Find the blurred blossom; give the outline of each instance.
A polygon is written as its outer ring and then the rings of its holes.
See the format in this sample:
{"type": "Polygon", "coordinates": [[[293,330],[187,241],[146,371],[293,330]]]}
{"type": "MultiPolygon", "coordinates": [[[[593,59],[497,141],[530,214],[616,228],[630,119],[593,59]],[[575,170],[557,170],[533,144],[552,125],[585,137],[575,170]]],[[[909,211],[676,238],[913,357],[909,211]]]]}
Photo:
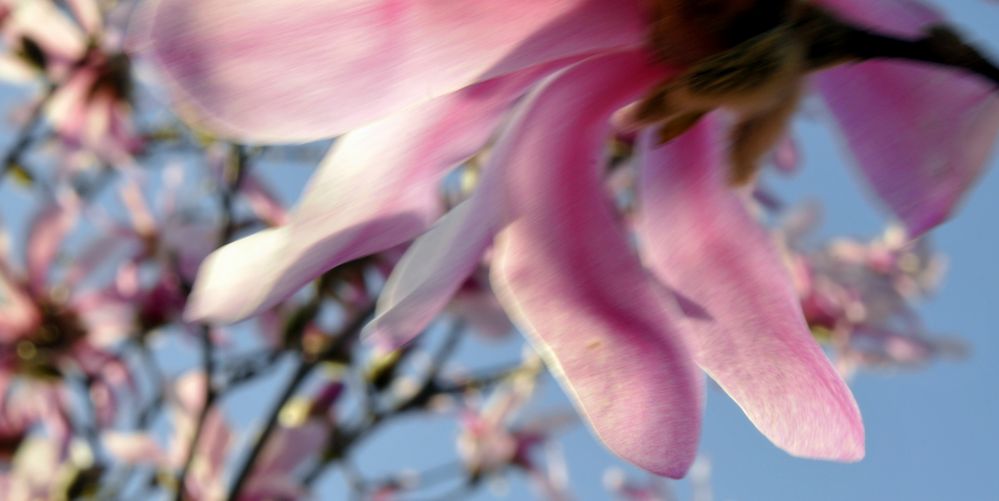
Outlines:
{"type": "MultiPolygon", "coordinates": [[[[621,470],[611,469],[606,472],[604,478],[605,487],[620,501],[678,501],[678,497],[673,492],[667,480],[660,478],[649,476],[643,481],[637,481],[628,477],[621,470]]],[[[704,458],[699,458],[691,468],[690,481],[692,493],[690,501],[712,501],[713,497],[710,482],[710,462],[704,458]]]]}
{"type": "Polygon", "coordinates": [[[488,271],[484,268],[469,276],[456,292],[447,307],[447,312],[463,320],[471,331],[487,339],[497,340],[513,332],[513,326],[489,285],[488,271]]]}
{"type": "Polygon", "coordinates": [[[43,431],[65,451],[70,439],[70,424],[65,413],[65,390],[58,385],[46,382],[20,381],[5,369],[0,374],[0,436],[0,465],[10,464],[20,447],[31,434],[43,431]]]}
{"type": "Polygon", "coordinates": [[[219,186],[224,187],[235,184],[234,190],[245,199],[251,211],[265,224],[269,226],[274,226],[285,223],[288,217],[286,209],[265,181],[251,171],[247,165],[240,166],[241,172],[232,172],[233,154],[233,145],[221,142],[215,142],[206,146],[204,157],[209,166],[212,181],[219,186]],[[229,176],[238,176],[238,183],[233,183],[229,176]]]}
{"type": "Polygon", "coordinates": [[[789,136],[783,139],[777,146],[773,155],[773,163],[779,170],[785,173],[793,173],[801,166],[801,154],[798,146],[793,138],[789,136]]]}
{"type": "Polygon", "coordinates": [[[31,75],[35,72],[53,86],[54,92],[46,99],[44,113],[64,145],[71,151],[85,151],[112,165],[127,164],[142,145],[132,118],[130,60],[122,45],[122,34],[113,27],[104,25],[101,9],[96,0],[77,0],[67,3],[68,9],[64,10],[49,0],[11,1],[8,5],[9,13],[1,28],[7,45],[13,47],[13,54],[0,65],[12,77],[31,75]]]}
{"type": "Polygon", "coordinates": [[[518,378],[495,390],[481,408],[467,412],[461,420],[461,430],[457,442],[458,450],[469,470],[476,476],[498,472],[514,464],[526,466],[529,461],[527,455],[530,449],[541,438],[528,434],[520,434],[510,428],[517,411],[523,406],[533,393],[535,384],[531,378],[518,378]]]}
{"type": "Polygon", "coordinates": [[[94,473],[93,457],[86,451],[86,446],[76,443],[75,454],[64,454],[62,446],[56,441],[40,436],[31,436],[19,447],[9,470],[0,472],[0,497],[6,501],[30,501],[68,499],[76,487],[85,483],[89,474],[94,473]]]}
{"type": "MultiPolygon", "coordinates": [[[[844,21],[898,36],[915,37],[942,18],[917,2],[838,0],[791,3],[785,12],[764,4],[734,2],[703,17],[673,12],[670,2],[533,0],[512,6],[472,0],[455,10],[450,4],[310,1],[243,5],[219,0],[163,0],[152,15],[150,53],[185,110],[207,128],[241,140],[272,142],[307,141],[349,132],[337,141],[284,223],[217,250],[202,266],[186,316],[192,320],[234,321],[268,309],[332,267],[415,239],[388,279],[367,334],[384,346],[402,346],[429,325],[478,267],[492,245],[491,282],[503,307],[536,346],[598,436],[616,454],[656,474],[681,477],[694,459],[700,428],[703,386],[698,365],[734,399],[757,428],[778,446],[797,456],[855,462],[864,455],[864,429],[853,397],[808,331],[795,290],[778,251],[727,182],[749,182],[759,161],[781,138],[812,69],[814,84],[872,189],[916,236],[945,220],[980,174],[999,127],[999,102],[985,82],[946,68],[886,61],[837,66],[822,58],[823,40],[811,40],[813,21],[839,35],[844,21]],[[640,212],[635,225],[641,258],[606,197],[605,155],[614,126],[636,136],[640,212]],[[442,216],[439,185],[444,174],[489,147],[473,194],[442,216]],[[734,85],[722,76],[767,67],[734,85]]],[[[500,440],[482,449],[485,463],[510,444],[500,440]]],[[[795,161],[785,145],[776,159],[790,168],[795,161]]]]}
{"type": "Polygon", "coordinates": [[[527,476],[536,490],[546,499],[568,499],[568,485],[559,451],[548,447],[550,441],[559,429],[576,421],[571,415],[553,415],[522,419],[521,412],[533,395],[537,384],[537,360],[532,368],[528,360],[524,370],[516,373],[492,391],[488,399],[479,406],[465,411],[460,420],[460,431],[457,441],[458,452],[470,474],[476,479],[501,474],[511,467],[517,468],[527,476]],[[539,462],[539,455],[548,452],[545,462],[539,462]]]}
{"type": "MultiPolygon", "coordinates": [[[[59,267],[60,253],[67,235],[76,223],[79,212],[78,204],[71,199],[63,201],[51,200],[34,213],[21,254],[24,258],[24,272],[20,274],[6,244],[0,248],[0,366],[19,375],[47,378],[58,377],[73,371],[95,378],[98,385],[112,387],[128,382],[124,363],[111,349],[130,335],[132,327],[132,305],[120,300],[109,283],[99,288],[83,286],[88,272],[96,268],[98,263],[89,263],[95,267],[73,273],[72,266],[59,267]],[[62,280],[56,278],[60,269],[65,272],[62,280]]],[[[97,388],[100,392],[109,397],[108,388],[97,388]]],[[[6,242],[8,237],[4,234],[0,239],[6,242]]]]}
{"type": "MultiPolygon", "coordinates": [[[[201,262],[217,245],[221,232],[218,214],[205,207],[202,184],[208,179],[217,182],[219,166],[223,161],[219,148],[211,148],[203,155],[213,168],[207,175],[191,174],[179,163],[173,160],[160,171],[134,171],[123,175],[115,186],[117,199],[123,209],[110,214],[102,207],[92,208],[88,215],[98,226],[99,234],[92,242],[81,262],[111,263],[115,277],[113,292],[121,302],[131,305],[135,312],[135,322],[140,332],[148,332],[177,321],[187,302],[187,288],[192,281],[201,262]]],[[[282,209],[260,180],[248,174],[244,181],[252,181],[255,205],[266,205],[267,209],[256,214],[262,218],[281,217],[282,209]]],[[[243,192],[233,193],[234,198],[243,192]]],[[[79,265],[74,271],[81,272],[79,265]]],[[[245,183],[241,187],[251,186],[245,183]]]]}
{"type": "Polygon", "coordinates": [[[823,59],[846,24],[908,39],[932,32],[974,55],[920,0],[719,1],[695,10],[668,0],[381,1],[377,0],[0,0],[0,80],[23,87],[7,117],[12,138],[0,164],[0,177],[31,181],[0,188],[10,227],[0,224],[0,501],[173,498],[188,500],[290,501],[325,496],[325,475],[334,471],[358,499],[405,499],[451,483],[460,495],[516,477],[543,499],[571,500],[568,465],[559,441],[561,430],[581,420],[614,454],[638,467],[606,473],[607,495],[626,501],[676,501],[669,478],[687,475],[693,501],[711,501],[710,464],[697,454],[707,373],[771,442],[794,456],[852,462],[864,456],[864,427],[846,380],[860,370],[906,368],[964,354],[965,346],[924,326],[915,308],[937,289],[946,264],[924,234],[948,218],[981,174],[999,128],[999,97],[976,76],[910,61],[823,59]],[[753,182],[764,160],[785,175],[803,167],[801,153],[785,127],[809,91],[821,98],[863,181],[900,223],[876,238],[815,241],[819,212],[808,208],[784,214],[780,196],[753,182]],[[373,436],[412,416],[450,418],[452,458],[440,467],[377,472],[358,470],[373,436]],[[516,364],[452,374],[463,361],[465,334],[479,335],[499,354],[518,328],[534,347],[516,364]],[[259,164],[316,162],[330,141],[274,148],[267,143],[304,142],[338,136],[291,209],[281,200],[292,176],[259,176],[259,164]],[[546,413],[535,406],[545,366],[575,406],[546,413]],[[137,92],[170,93],[190,129],[166,109],[137,108],[137,92]]]}
{"type": "Polygon", "coordinates": [[[621,470],[610,470],[605,473],[604,482],[607,489],[619,499],[625,501],[677,501],[666,480],[658,477],[647,477],[644,483],[627,478],[621,470]]]}
{"type": "Polygon", "coordinates": [[[965,350],[959,341],[935,335],[927,331],[914,309],[915,303],[924,299],[935,290],[945,267],[944,258],[933,251],[927,237],[912,240],[900,226],[889,226],[881,237],[867,242],[839,238],[817,248],[805,239],[816,218],[805,209],[788,217],[783,234],[807,322],[817,337],[832,347],[839,370],[847,377],[862,368],[903,367],[923,364],[935,358],[960,356],[965,350]]]}
{"type": "Polygon", "coordinates": [[[146,332],[175,320],[186,304],[186,292],[183,285],[192,280],[198,265],[211,250],[215,241],[217,229],[214,222],[196,210],[188,210],[185,205],[192,200],[187,192],[192,182],[185,182],[183,171],[176,164],[164,170],[161,176],[140,177],[127,175],[116,192],[128,218],[123,222],[107,216],[101,218],[103,236],[94,243],[96,252],[108,253],[120,259],[115,262],[115,291],[122,301],[135,307],[135,320],[141,331],[146,332]],[[145,194],[149,187],[158,185],[159,189],[156,199],[151,199],[145,194]]]}
{"type": "MultiPolygon", "coordinates": [[[[306,492],[300,480],[295,475],[310,459],[315,461],[329,431],[324,423],[312,416],[305,416],[305,420],[292,422],[286,419],[277,427],[254,465],[247,482],[237,499],[241,501],[292,500],[302,499],[306,492]]],[[[179,469],[186,460],[200,409],[204,404],[204,387],[206,380],[203,373],[191,372],[178,378],[172,388],[171,411],[172,434],[165,448],[148,433],[106,432],[101,439],[104,447],[118,460],[128,464],[151,465],[171,471],[179,469]]],[[[229,485],[228,461],[239,440],[221,409],[214,408],[208,412],[192,459],[190,471],[182,488],[191,499],[206,500],[224,499],[229,485]]]]}

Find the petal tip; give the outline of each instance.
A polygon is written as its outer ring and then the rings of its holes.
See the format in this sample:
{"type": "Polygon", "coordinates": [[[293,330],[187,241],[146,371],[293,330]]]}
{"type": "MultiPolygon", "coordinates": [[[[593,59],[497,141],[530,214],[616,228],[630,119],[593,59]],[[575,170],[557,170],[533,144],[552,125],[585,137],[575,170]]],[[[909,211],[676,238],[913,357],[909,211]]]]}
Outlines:
{"type": "Polygon", "coordinates": [[[686,454],[682,457],[673,459],[664,463],[657,463],[648,465],[644,465],[639,462],[633,462],[638,466],[656,475],[678,480],[685,477],[693,464],[696,457],[695,454],[686,454]]]}
{"type": "MultiPolygon", "coordinates": [[[[859,413],[855,412],[845,418],[849,421],[841,428],[839,433],[828,432],[823,436],[814,437],[814,441],[801,441],[794,443],[782,443],[775,441],[776,445],[793,456],[808,459],[853,463],[861,461],[865,456],[865,432],[859,413]]],[[[837,426],[829,426],[826,430],[835,430],[837,426]]]]}
{"type": "Polygon", "coordinates": [[[197,303],[192,302],[188,304],[183,313],[182,318],[185,323],[199,323],[207,320],[206,314],[199,307],[197,303]]]}

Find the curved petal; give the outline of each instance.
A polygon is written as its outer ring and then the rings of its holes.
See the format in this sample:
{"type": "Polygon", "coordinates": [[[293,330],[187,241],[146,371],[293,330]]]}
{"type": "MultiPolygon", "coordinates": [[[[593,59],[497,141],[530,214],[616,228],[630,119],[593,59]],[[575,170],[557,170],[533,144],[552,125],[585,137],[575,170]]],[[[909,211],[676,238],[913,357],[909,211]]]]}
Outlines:
{"type": "Polygon", "coordinates": [[[116,459],[124,463],[139,465],[151,465],[158,466],[165,463],[165,452],[151,435],[145,433],[133,432],[107,431],[102,433],[100,437],[102,446],[116,459]]]}
{"type": "MultiPolygon", "coordinates": [[[[40,316],[35,306],[29,290],[26,290],[26,284],[22,284],[21,277],[17,276],[11,268],[9,241],[8,233],[0,220],[0,342],[10,342],[31,331],[40,320],[40,316]]],[[[0,392],[4,391],[4,375],[0,373],[0,392]]]]}
{"type": "Polygon", "coordinates": [[[860,415],[851,393],[809,332],[788,272],[769,235],[749,213],[736,193],[725,184],[723,141],[717,123],[708,118],[694,129],[660,149],[651,150],[651,137],[642,138],[641,195],[642,210],[638,223],[641,250],[649,268],[676,294],[690,322],[688,342],[696,362],[733,398],[762,433],[780,447],[797,456],[850,461],[859,460],[864,455],[864,432],[860,415]]]}
{"type": "Polygon", "coordinates": [[[102,14],[96,0],[67,0],[67,5],[78,23],[88,34],[96,34],[100,31],[102,24],[102,14]]]}
{"type": "Polygon", "coordinates": [[[310,420],[298,426],[288,427],[282,426],[277,429],[274,438],[262,452],[259,461],[254,465],[254,469],[261,477],[278,476],[282,474],[288,474],[315,455],[320,454],[330,432],[329,427],[319,420],[310,420]]]}
{"type": "Polygon", "coordinates": [[[556,68],[550,64],[479,84],[426,105],[411,113],[400,113],[353,132],[339,139],[318,169],[289,218],[288,225],[266,230],[222,247],[202,263],[186,316],[190,320],[236,321],[259,312],[284,299],[322,273],[342,263],[402,244],[423,232],[440,215],[438,184],[440,176],[481,149],[499,124],[510,104],[540,77],[556,68]]]}
{"type": "Polygon", "coordinates": [[[22,290],[21,286],[10,277],[0,267],[0,342],[12,343],[22,336],[32,332],[40,320],[40,315],[27,291],[22,290]]]}
{"type": "MultiPolygon", "coordinates": [[[[999,134],[999,98],[987,83],[954,70],[905,62],[873,61],[827,70],[817,75],[815,80],[865,177],[873,190],[915,236],[945,221],[981,174],[999,134]]],[[[853,21],[885,31],[912,36],[941,18],[929,9],[915,2],[900,0],[823,0],[819,3],[853,21]]]]}
{"type": "Polygon", "coordinates": [[[640,42],[644,34],[640,4],[633,0],[447,0],[429,1],[363,0],[253,0],[238,2],[227,0],[161,0],[151,26],[151,53],[182,100],[207,126],[223,134],[258,141],[299,141],[338,135],[393,112],[406,109],[474,83],[550,61],[640,42]]]}
{"type": "MultiPolygon", "coordinates": [[[[424,234],[417,238],[394,268],[379,297],[375,317],[364,329],[363,336],[385,350],[394,350],[406,344],[423,331],[443,310],[468,277],[474,272],[502,223],[501,198],[503,178],[510,162],[511,148],[503,147],[492,153],[484,169],[484,174],[471,197],[452,209],[424,234]]],[[[510,128],[498,142],[506,144],[510,128]]]]}
{"type": "Polygon", "coordinates": [[[703,383],[684,346],[670,303],[658,290],[639,262],[620,223],[616,220],[604,189],[601,156],[609,132],[608,121],[610,114],[664,75],[648,66],[642,54],[625,53],[592,60],[572,68],[538,93],[524,108],[506,141],[498,147],[510,149],[509,178],[506,205],[513,222],[497,236],[492,276],[497,294],[514,321],[541,352],[549,366],[602,441],[616,454],[649,471],[673,477],[682,477],[694,459],[699,434],[703,383]]]}
{"type": "Polygon", "coordinates": [[[47,283],[49,278],[60,248],[65,238],[77,220],[78,213],[72,200],[62,201],[52,200],[45,203],[34,216],[29,227],[25,252],[29,283],[31,288],[38,293],[46,292],[47,283]]]}
{"type": "Polygon", "coordinates": [[[60,63],[71,63],[84,54],[86,50],[86,36],[73,21],[62,12],[54,2],[25,1],[17,3],[5,25],[5,32],[8,36],[23,37],[29,38],[44,50],[47,57],[52,58],[58,58],[60,63]]]}
{"type": "Polygon", "coordinates": [[[930,6],[923,3],[919,0],[812,0],[818,5],[853,23],[895,35],[895,36],[912,37],[920,35],[923,29],[929,25],[942,20],[940,13],[930,6]]]}
{"type": "Polygon", "coordinates": [[[394,350],[406,344],[423,331],[444,308],[463,283],[476,269],[499,227],[499,215],[495,203],[499,197],[479,194],[497,191],[479,189],[472,198],[461,203],[442,218],[426,233],[416,240],[395,267],[379,297],[375,317],[364,329],[363,335],[385,350],[394,350]],[[490,197],[493,203],[486,202],[490,197]]]}

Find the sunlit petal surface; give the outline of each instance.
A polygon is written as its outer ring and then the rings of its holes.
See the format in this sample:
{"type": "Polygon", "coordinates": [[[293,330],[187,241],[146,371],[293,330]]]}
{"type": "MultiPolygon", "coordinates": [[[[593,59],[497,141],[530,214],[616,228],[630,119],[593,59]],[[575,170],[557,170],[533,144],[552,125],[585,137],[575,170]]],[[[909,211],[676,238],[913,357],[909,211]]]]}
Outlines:
{"type": "Polygon", "coordinates": [[[440,215],[439,180],[446,170],[469,158],[484,146],[512,102],[522,94],[531,83],[557,66],[547,65],[482,83],[428,104],[412,112],[393,115],[339,139],[310,182],[286,225],[252,235],[222,248],[209,257],[200,270],[188,317],[232,322],[258,312],[282,300],[325,271],[350,260],[391,248],[418,236],[440,215]]]}
{"type": "Polygon", "coordinates": [[[603,186],[600,154],[608,131],[607,120],[613,111],[635,97],[660,74],[646,66],[645,54],[627,53],[582,63],[545,87],[527,103],[518,118],[517,129],[499,148],[511,147],[507,209],[514,222],[497,237],[493,278],[500,298],[515,322],[530,338],[601,440],[615,453],[647,470],[673,477],[683,476],[693,460],[700,428],[702,382],[681,341],[680,324],[630,248],[626,234],[614,216],[603,186]]]}
{"type": "Polygon", "coordinates": [[[299,141],[338,135],[377,119],[484,80],[546,62],[640,42],[644,33],[639,5],[636,0],[517,0],[498,3],[491,0],[444,0],[429,2],[403,2],[387,0],[296,0],[276,2],[271,0],[161,0],[151,27],[152,54],[186,106],[211,128],[231,136],[258,141],[299,141]]]}
{"type": "Polygon", "coordinates": [[[675,292],[689,322],[687,342],[697,363],[735,400],[760,431],[780,447],[797,456],[854,461],[864,456],[864,432],[859,411],[848,389],[808,330],[790,276],[767,231],[748,213],[738,195],[725,182],[723,138],[714,119],[705,119],[698,127],[665,146],[656,149],[646,137],[642,145],[641,201],[642,211],[638,227],[643,257],[662,282],[675,292]]]}
{"type": "MultiPolygon", "coordinates": [[[[982,173],[999,131],[999,101],[992,86],[981,78],[964,74],[952,69],[905,62],[873,61],[839,67],[819,73],[815,80],[859,167],[871,188],[896,216],[917,236],[946,220],[982,173]]],[[[916,36],[942,19],[929,9],[911,1],[891,0],[821,0],[822,4],[862,25],[905,36],[916,36]]]]}

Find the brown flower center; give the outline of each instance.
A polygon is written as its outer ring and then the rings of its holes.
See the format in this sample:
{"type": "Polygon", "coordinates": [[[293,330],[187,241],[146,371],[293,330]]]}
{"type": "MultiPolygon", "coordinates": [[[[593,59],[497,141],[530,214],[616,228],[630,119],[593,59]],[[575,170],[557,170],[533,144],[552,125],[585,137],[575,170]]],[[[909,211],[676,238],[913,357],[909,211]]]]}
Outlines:
{"type": "Polygon", "coordinates": [[[799,100],[803,77],[807,71],[809,42],[801,31],[801,19],[817,12],[798,0],[649,0],[652,19],[649,42],[660,62],[684,72],[655,87],[635,108],[630,121],[637,124],[659,124],[660,142],[667,142],[682,134],[708,113],[718,108],[730,109],[736,116],[730,135],[729,178],[733,184],[745,184],[753,179],[760,160],[782,136],[799,100]]]}
{"type": "Polygon", "coordinates": [[[29,376],[49,377],[58,375],[59,358],[69,352],[75,344],[86,336],[86,331],[76,313],[55,303],[47,301],[39,306],[42,314],[42,320],[38,329],[29,336],[20,340],[12,347],[20,372],[29,376]]]}
{"type": "Polygon", "coordinates": [[[744,42],[779,26],[791,18],[795,0],[649,0],[651,20],[649,38],[650,45],[663,62],[671,65],[688,66],[725,50],[730,49],[744,42]]]}

